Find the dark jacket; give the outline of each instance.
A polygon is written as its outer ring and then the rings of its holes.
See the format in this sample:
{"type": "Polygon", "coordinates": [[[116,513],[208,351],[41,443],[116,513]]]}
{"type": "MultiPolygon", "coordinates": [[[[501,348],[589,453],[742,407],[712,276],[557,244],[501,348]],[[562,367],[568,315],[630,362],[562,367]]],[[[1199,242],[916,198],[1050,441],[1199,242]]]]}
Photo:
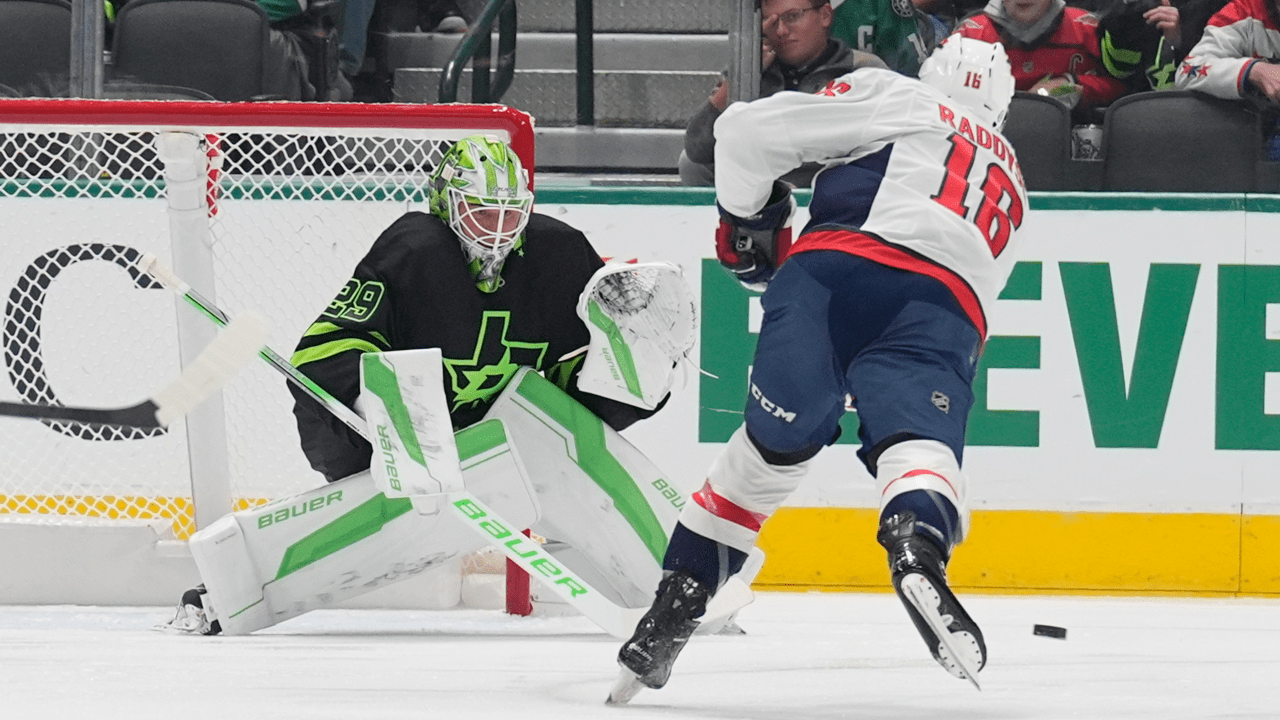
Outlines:
{"type": "MultiPolygon", "coordinates": [[[[807,93],[814,93],[823,88],[831,81],[859,68],[867,67],[888,68],[882,59],[874,55],[851,49],[843,40],[829,39],[827,48],[817,61],[804,68],[792,68],[776,60],[761,75],[760,96],[767,97],[783,90],[794,90],[807,93]]],[[[686,129],[684,141],[685,153],[691,161],[707,166],[714,165],[714,124],[722,112],[708,101],[690,120],[686,129]]],[[[807,186],[814,173],[810,169],[802,183],[791,183],[807,186]]]]}

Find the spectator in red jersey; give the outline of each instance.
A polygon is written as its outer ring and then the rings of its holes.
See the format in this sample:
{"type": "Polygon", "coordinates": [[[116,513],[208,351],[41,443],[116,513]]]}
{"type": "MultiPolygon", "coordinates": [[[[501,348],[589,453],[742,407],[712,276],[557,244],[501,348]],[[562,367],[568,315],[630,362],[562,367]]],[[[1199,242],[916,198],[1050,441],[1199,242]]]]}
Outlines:
{"type": "Polygon", "coordinates": [[[1125,92],[1124,83],[1107,73],[1100,55],[1096,17],[1080,9],[1066,6],[1064,0],[989,0],[982,13],[969,17],[957,27],[955,34],[985,41],[1003,43],[1009,56],[1017,90],[1037,93],[1054,97],[1073,109],[1078,122],[1088,122],[1093,109],[1107,105],[1125,92]]]}
{"type": "Polygon", "coordinates": [[[1223,98],[1261,97],[1280,104],[1280,50],[1280,10],[1272,0],[1232,0],[1210,19],[1199,41],[1180,65],[1175,82],[1176,89],[1200,91],[1223,98]]]}

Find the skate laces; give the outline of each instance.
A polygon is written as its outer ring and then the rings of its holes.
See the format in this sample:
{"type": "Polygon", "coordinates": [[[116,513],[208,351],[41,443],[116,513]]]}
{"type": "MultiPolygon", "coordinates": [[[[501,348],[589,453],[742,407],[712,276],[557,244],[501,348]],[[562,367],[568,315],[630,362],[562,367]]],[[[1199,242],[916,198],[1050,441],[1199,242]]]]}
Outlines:
{"type": "Polygon", "coordinates": [[[685,620],[693,620],[701,616],[704,612],[711,593],[698,581],[686,572],[679,572],[671,575],[664,579],[659,588],[660,605],[672,619],[685,620]]]}

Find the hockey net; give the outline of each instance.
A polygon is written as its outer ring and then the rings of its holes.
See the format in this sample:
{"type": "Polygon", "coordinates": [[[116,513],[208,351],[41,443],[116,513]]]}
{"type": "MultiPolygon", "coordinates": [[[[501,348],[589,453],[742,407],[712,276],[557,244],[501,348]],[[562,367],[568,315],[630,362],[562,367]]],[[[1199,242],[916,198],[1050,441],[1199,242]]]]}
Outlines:
{"type": "MultiPolygon", "coordinates": [[[[379,232],[407,210],[426,208],[425,180],[454,139],[481,131],[509,140],[528,168],[534,168],[532,124],[527,115],[498,106],[253,103],[228,104],[140,101],[6,100],[0,102],[0,280],[7,289],[3,330],[5,377],[0,392],[4,400],[104,407],[135,403],[181,368],[181,358],[212,331],[205,320],[129,268],[140,253],[152,252],[233,317],[252,309],[271,319],[273,348],[287,356],[305,329],[342,287],[379,232]],[[165,148],[176,139],[186,154],[165,148]]],[[[200,488],[226,486],[232,509],[249,507],[313,487],[324,480],[310,469],[298,446],[290,396],[281,377],[262,364],[238,375],[223,392],[220,406],[165,429],[145,431],[62,422],[6,421],[0,436],[0,520],[18,517],[70,524],[124,519],[169,521],[176,540],[195,531],[200,488]]],[[[492,570],[502,564],[476,561],[469,564],[492,570]]]]}

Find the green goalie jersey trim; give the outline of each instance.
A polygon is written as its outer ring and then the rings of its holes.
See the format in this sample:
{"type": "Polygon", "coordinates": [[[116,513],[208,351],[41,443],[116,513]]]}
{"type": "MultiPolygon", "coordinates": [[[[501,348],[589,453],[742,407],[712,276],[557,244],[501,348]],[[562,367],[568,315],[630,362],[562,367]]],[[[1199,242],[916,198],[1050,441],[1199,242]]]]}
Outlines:
{"type": "Polygon", "coordinates": [[[332,341],[308,348],[296,351],[289,361],[295,367],[300,367],[305,364],[325,359],[350,350],[358,350],[362,352],[380,352],[384,350],[367,341],[352,339],[332,341]]]}

